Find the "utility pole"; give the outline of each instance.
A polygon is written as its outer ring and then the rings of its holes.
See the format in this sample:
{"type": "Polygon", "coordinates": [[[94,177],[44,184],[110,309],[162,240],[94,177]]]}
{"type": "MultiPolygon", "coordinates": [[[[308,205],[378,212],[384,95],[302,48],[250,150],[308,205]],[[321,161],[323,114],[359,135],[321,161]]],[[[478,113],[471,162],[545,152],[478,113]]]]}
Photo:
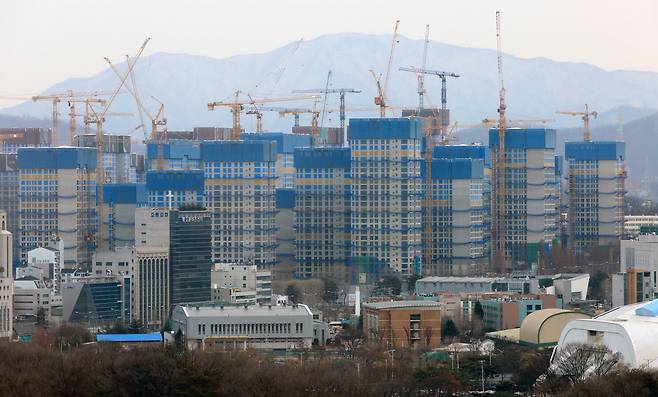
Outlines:
{"type": "Polygon", "coordinates": [[[479,361],[481,368],[481,390],[484,394],[485,390],[485,382],[484,373],[484,369],[483,364],[484,366],[484,360],[479,360],[479,361]]]}

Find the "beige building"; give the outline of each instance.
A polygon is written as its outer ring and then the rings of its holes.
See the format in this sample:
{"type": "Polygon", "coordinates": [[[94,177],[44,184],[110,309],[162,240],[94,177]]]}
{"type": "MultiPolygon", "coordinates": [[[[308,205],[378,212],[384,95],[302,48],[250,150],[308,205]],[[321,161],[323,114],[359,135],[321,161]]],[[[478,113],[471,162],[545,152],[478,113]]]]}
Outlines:
{"type": "Polygon", "coordinates": [[[431,349],[441,346],[441,303],[429,301],[391,301],[389,302],[382,302],[366,303],[362,305],[363,323],[365,333],[369,343],[381,343],[388,347],[403,348],[415,348],[431,349]]]}
{"type": "Polygon", "coordinates": [[[562,331],[568,322],[579,319],[588,319],[592,317],[584,313],[573,311],[553,308],[551,309],[546,309],[535,312],[528,315],[521,324],[519,342],[522,344],[538,347],[555,346],[559,339],[562,331]]]}

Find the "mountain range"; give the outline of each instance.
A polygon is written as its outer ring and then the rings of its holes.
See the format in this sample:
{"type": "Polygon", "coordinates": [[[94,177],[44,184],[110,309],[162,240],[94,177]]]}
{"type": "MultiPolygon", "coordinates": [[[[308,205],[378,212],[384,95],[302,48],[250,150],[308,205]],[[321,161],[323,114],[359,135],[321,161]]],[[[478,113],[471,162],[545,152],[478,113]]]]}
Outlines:
{"type": "MultiPolygon", "coordinates": [[[[375,81],[369,70],[379,74],[387,67],[392,36],[349,33],[321,35],[313,40],[295,42],[265,53],[238,55],[221,59],[197,55],[158,53],[141,58],[134,69],[135,79],[143,101],[154,115],[159,105],[151,96],[164,103],[169,129],[187,129],[197,126],[231,126],[230,112],[224,107],[209,113],[206,104],[211,101],[230,100],[237,89],[259,98],[289,97],[294,89],[325,88],[358,88],[362,93],[347,95],[347,106],[359,111],[348,111],[348,117],[368,117],[377,115],[373,101],[376,91],[375,81]],[[330,69],[332,78],[327,84],[327,74],[330,69]]],[[[522,58],[505,54],[503,63],[509,118],[555,118],[554,126],[560,128],[581,126],[580,118],[555,115],[556,110],[581,110],[586,102],[600,113],[599,119],[592,122],[594,133],[601,131],[601,136],[615,136],[619,115],[623,115],[629,150],[648,150],[644,143],[658,138],[653,114],[658,110],[658,73],[631,71],[607,71],[591,64],[553,61],[545,58],[522,58]]],[[[486,117],[495,118],[498,100],[496,54],[494,50],[462,47],[431,41],[428,47],[427,68],[457,72],[461,77],[448,79],[448,104],[453,122],[474,123],[486,117]]],[[[399,36],[394,58],[387,95],[390,104],[399,107],[416,107],[418,102],[416,75],[398,70],[399,66],[420,66],[423,41],[399,36]]],[[[92,76],[69,78],[48,88],[45,92],[110,90],[118,86],[118,79],[109,68],[92,76]]],[[[140,124],[134,99],[128,93],[117,96],[111,112],[133,112],[134,117],[108,118],[105,129],[112,133],[126,133],[131,130],[137,137],[142,134],[134,129],[140,124]]],[[[0,126],[7,126],[23,119],[14,117],[50,118],[52,104],[27,102],[12,107],[0,109],[0,118],[0,126]]],[[[426,76],[426,106],[440,106],[440,80],[432,76],[426,76]]],[[[293,120],[280,118],[277,113],[269,112],[263,118],[265,130],[289,130],[293,120]]],[[[313,107],[312,102],[276,102],[272,106],[313,107]]],[[[255,130],[255,121],[252,116],[242,115],[242,125],[247,130],[255,130]]],[[[338,113],[332,112],[325,117],[325,126],[338,125],[338,113]]],[[[327,108],[338,108],[338,96],[332,95],[327,98],[327,108]]],[[[126,71],[126,61],[116,64],[120,71],[126,71]]],[[[60,111],[65,122],[67,112],[63,104],[60,111]]],[[[631,169],[642,168],[642,164],[632,164],[631,169]]],[[[648,152],[650,161],[657,156],[648,152]]],[[[395,108],[391,114],[400,114],[395,108]]],[[[308,123],[307,116],[301,122],[308,123]]]]}

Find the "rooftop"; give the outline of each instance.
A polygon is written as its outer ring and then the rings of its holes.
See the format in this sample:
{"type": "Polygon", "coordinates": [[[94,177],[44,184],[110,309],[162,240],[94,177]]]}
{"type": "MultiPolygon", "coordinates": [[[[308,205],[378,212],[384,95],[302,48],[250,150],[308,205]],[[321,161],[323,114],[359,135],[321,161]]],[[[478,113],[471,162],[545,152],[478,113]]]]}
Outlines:
{"type": "Polygon", "coordinates": [[[288,315],[311,316],[312,313],[308,306],[303,304],[295,305],[259,305],[231,306],[227,305],[223,306],[219,305],[209,306],[177,306],[176,309],[180,308],[188,318],[195,317],[215,317],[219,316],[232,317],[261,316],[265,316],[278,315],[283,316],[288,315]]]}
{"type": "Polygon", "coordinates": [[[438,302],[433,301],[413,300],[407,300],[405,301],[393,301],[381,302],[363,303],[362,307],[366,308],[381,309],[390,309],[420,307],[434,307],[438,308],[442,305],[438,302]]]}
{"type": "Polygon", "coordinates": [[[444,277],[438,276],[428,276],[417,281],[422,282],[451,282],[455,283],[478,282],[495,282],[504,278],[482,277],[462,277],[448,276],[444,277]]]}

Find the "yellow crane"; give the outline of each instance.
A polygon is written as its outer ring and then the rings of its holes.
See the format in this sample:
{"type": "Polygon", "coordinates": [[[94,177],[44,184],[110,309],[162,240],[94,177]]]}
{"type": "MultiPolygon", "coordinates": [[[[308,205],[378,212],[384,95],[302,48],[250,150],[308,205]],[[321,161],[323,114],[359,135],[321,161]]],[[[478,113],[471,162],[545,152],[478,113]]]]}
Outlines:
{"type": "Polygon", "coordinates": [[[126,62],[128,66],[128,71],[125,76],[121,74],[109,59],[104,58],[114,73],[120,81],[125,81],[128,75],[130,76],[132,85],[125,84],[126,89],[133,97],[138,107],[141,121],[141,126],[144,133],[143,143],[147,143],[149,137],[144,126],[144,121],[141,113],[146,114],[151,123],[151,130],[150,137],[151,141],[157,143],[157,152],[156,169],[161,170],[164,168],[163,154],[164,150],[163,146],[167,139],[167,119],[164,114],[164,104],[156,98],[151,96],[160,105],[155,116],[146,108],[140,98],[135,79],[132,66],[137,59],[132,60],[126,55],[126,62]]]}
{"type": "Polygon", "coordinates": [[[389,55],[388,64],[384,78],[384,85],[381,84],[381,74],[377,75],[371,68],[369,71],[375,80],[377,91],[377,95],[374,99],[375,105],[379,106],[380,112],[380,117],[386,117],[386,109],[388,106],[386,95],[390,78],[390,73],[393,62],[395,49],[397,42],[398,29],[400,20],[396,20],[393,34],[391,47],[389,55]]]}
{"type": "Polygon", "coordinates": [[[240,123],[241,112],[244,110],[245,105],[251,105],[269,103],[273,103],[291,101],[299,101],[313,99],[317,99],[318,95],[304,96],[292,96],[288,97],[253,99],[250,95],[248,99],[241,99],[239,95],[243,92],[239,90],[235,92],[235,99],[232,101],[222,101],[210,102],[207,104],[209,112],[219,107],[226,107],[230,109],[233,118],[232,129],[230,136],[230,140],[239,140],[242,130],[240,123]]]}
{"type": "Polygon", "coordinates": [[[589,104],[585,104],[585,111],[581,112],[575,111],[557,111],[556,113],[558,114],[576,116],[580,116],[584,123],[584,127],[583,132],[584,133],[583,138],[585,142],[591,142],[591,136],[589,128],[590,117],[597,118],[598,112],[589,110],[589,104]]]}
{"type": "Polygon", "coordinates": [[[96,124],[96,152],[97,156],[96,173],[97,201],[97,205],[98,229],[96,238],[97,250],[102,252],[104,247],[103,229],[102,225],[103,219],[103,214],[104,194],[103,190],[105,183],[105,175],[103,163],[104,146],[103,125],[106,116],[114,100],[122,88],[125,84],[126,80],[143,52],[150,39],[150,37],[143,42],[136,55],[133,62],[128,64],[128,73],[121,78],[119,86],[114,90],[103,109],[98,112],[95,111],[92,106],[89,106],[92,114],[86,121],[87,124],[96,124]]]}
{"type": "Polygon", "coordinates": [[[497,270],[500,271],[505,267],[506,261],[506,248],[505,244],[506,236],[506,229],[505,224],[506,219],[505,198],[505,172],[507,165],[507,159],[505,145],[507,123],[506,114],[506,91],[504,86],[503,73],[501,35],[501,19],[500,12],[496,11],[497,66],[499,96],[498,117],[498,144],[495,149],[492,157],[493,167],[493,190],[494,204],[492,214],[492,230],[491,228],[493,246],[491,260],[497,270]]]}
{"type": "Polygon", "coordinates": [[[59,112],[58,105],[62,102],[67,102],[69,106],[69,142],[72,146],[76,129],[75,112],[74,103],[95,103],[103,105],[105,100],[99,97],[112,95],[114,91],[103,91],[77,92],[72,90],[68,90],[64,92],[31,96],[0,96],[0,99],[21,100],[31,100],[35,102],[47,101],[52,102],[52,131],[53,143],[59,136],[59,112]]]}

